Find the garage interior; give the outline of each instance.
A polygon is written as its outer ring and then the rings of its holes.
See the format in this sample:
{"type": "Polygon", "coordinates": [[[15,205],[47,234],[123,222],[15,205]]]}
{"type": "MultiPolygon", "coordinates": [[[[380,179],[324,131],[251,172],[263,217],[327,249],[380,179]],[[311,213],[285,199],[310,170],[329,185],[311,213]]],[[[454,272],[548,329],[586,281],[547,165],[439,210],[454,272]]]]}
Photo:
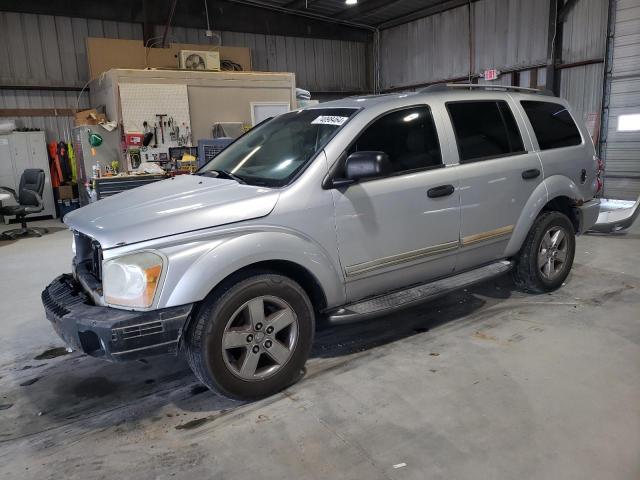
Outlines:
{"type": "MultiPolygon", "coordinates": [[[[343,98],[412,92],[446,83],[539,89],[568,100],[575,120],[584,124],[604,165],[600,197],[619,210],[634,211],[640,194],[640,0],[146,0],[80,1],[4,0],[0,7],[0,186],[19,190],[25,169],[43,169],[42,207],[25,218],[32,235],[0,235],[0,313],[4,327],[0,340],[0,478],[132,478],[327,478],[362,479],[487,478],[640,479],[640,225],[577,236],[573,269],[560,289],[536,296],[522,291],[505,275],[381,317],[342,325],[318,324],[304,377],[278,394],[257,401],[237,401],[212,393],[195,377],[183,355],[151,357],[115,364],[68,349],[45,317],[40,293],[55,277],[71,270],[73,234],[61,219],[70,212],[175,175],[191,175],[238,137],[274,115],[343,98]]],[[[0,234],[20,228],[20,216],[2,215],[0,234]]],[[[0,190],[0,207],[18,203],[0,190]]]]}

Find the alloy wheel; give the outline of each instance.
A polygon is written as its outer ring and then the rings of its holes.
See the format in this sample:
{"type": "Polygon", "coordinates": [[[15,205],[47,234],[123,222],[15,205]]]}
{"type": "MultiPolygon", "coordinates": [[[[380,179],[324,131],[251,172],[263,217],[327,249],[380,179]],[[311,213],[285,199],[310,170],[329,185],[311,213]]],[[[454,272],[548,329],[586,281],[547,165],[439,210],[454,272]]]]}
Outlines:
{"type": "Polygon", "coordinates": [[[564,228],[559,226],[553,226],[546,231],[542,238],[538,254],[538,267],[543,277],[548,280],[554,280],[562,271],[567,259],[568,251],[568,236],[564,228]]]}
{"type": "Polygon", "coordinates": [[[298,319],[292,307],[280,298],[272,296],[260,296],[247,301],[236,310],[227,323],[222,338],[223,359],[226,365],[234,375],[244,380],[251,381],[261,380],[271,376],[281,369],[290,359],[295,349],[298,339],[298,319]]]}

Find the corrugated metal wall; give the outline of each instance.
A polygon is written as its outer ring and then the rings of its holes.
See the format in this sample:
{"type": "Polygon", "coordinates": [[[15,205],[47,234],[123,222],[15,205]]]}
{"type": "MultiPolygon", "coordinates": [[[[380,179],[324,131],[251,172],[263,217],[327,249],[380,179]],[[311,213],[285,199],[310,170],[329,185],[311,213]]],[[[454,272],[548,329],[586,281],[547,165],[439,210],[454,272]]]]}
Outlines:
{"type": "MultiPolygon", "coordinates": [[[[76,87],[81,89],[88,79],[88,68],[85,42],[86,36],[131,39],[142,39],[141,25],[127,23],[86,19],[0,12],[0,81],[1,85],[20,86],[76,87]]],[[[0,89],[0,108],[14,109],[19,108],[88,108],[88,99],[85,93],[78,101],[78,91],[53,91],[34,88],[30,90],[14,89],[0,89]]],[[[45,130],[48,140],[69,139],[73,118],[66,116],[49,116],[45,117],[18,117],[13,119],[19,127],[45,130]]]]}
{"type": "Polygon", "coordinates": [[[469,75],[469,44],[467,35],[469,20],[467,7],[461,7],[382,31],[380,43],[381,85],[382,89],[396,88],[469,75]]]}
{"type": "MultiPolygon", "coordinates": [[[[86,36],[128,39],[142,39],[142,26],[138,24],[53,16],[0,12],[0,84],[6,86],[37,86],[80,88],[89,80],[85,41],[86,36]]],[[[360,92],[368,90],[367,45],[358,42],[225,32],[219,32],[223,45],[251,47],[254,70],[268,71],[295,71],[298,86],[317,92],[360,92]]],[[[76,108],[77,91],[49,91],[36,88],[32,90],[6,89],[0,91],[0,108],[76,108]]],[[[45,129],[48,139],[64,139],[72,122],[69,117],[22,117],[15,119],[20,126],[45,129]]],[[[204,44],[210,41],[200,29],[172,28],[169,41],[204,44]]],[[[84,94],[79,107],[88,107],[84,94]]],[[[162,27],[157,27],[158,35],[162,34],[162,27]]]]}
{"type": "Polygon", "coordinates": [[[585,121],[590,114],[600,114],[604,74],[604,64],[601,63],[564,69],[561,73],[561,82],[560,95],[569,101],[577,117],[585,121]]]}
{"type": "MultiPolygon", "coordinates": [[[[381,86],[383,90],[415,85],[468,76],[470,72],[469,37],[469,6],[464,6],[385,30],[381,34],[381,86]]],[[[548,0],[481,0],[471,4],[472,31],[474,42],[471,74],[478,74],[489,67],[506,70],[544,64],[546,60],[547,40],[548,0]]]]}
{"type": "Polygon", "coordinates": [[[547,31],[549,4],[549,0],[485,0],[472,3],[472,10],[474,41],[474,73],[479,73],[486,69],[493,68],[504,70],[542,64],[546,62],[547,52],[547,31]]]}
{"type": "Polygon", "coordinates": [[[578,0],[571,10],[563,26],[563,35],[561,56],[563,63],[570,63],[599,58],[603,58],[606,47],[606,40],[608,9],[609,0],[578,0]]]}
{"type": "Polygon", "coordinates": [[[88,78],[88,70],[85,41],[86,36],[131,39],[142,39],[142,27],[137,24],[51,16],[0,12],[0,82],[4,85],[21,85],[82,87],[88,78]]]}
{"type": "MultiPolygon", "coordinates": [[[[578,0],[570,12],[563,26],[562,45],[560,56],[561,62],[566,64],[589,61],[599,59],[604,60],[606,49],[606,38],[609,0],[578,0]]],[[[560,93],[572,105],[577,116],[584,120],[591,115],[599,115],[601,110],[604,72],[604,63],[567,68],[560,71],[560,93]]]]}
{"type": "MultiPolygon", "coordinates": [[[[47,108],[62,108],[66,109],[79,107],[80,109],[89,108],[88,99],[86,94],[78,98],[79,91],[57,91],[4,89],[0,91],[0,108],[14,109],[47,108]]],[[[45,116],[19,117],[13,118],[19,128],[35,128],[45,131],[47,141],[58,140],[70,141],[73,124],[73,118],[69,116],[45,116]]],[[[0,117],[0,122],[10,119],[0,117]]]]}
{"type": "Polygon", "coordinates": [[[624,132],[618,131],[618,116],[625,114],[640,114],[640,0],[617,0],[616,4],[611,69],[607,82],[608,97],[605,103],[605,119],[606,135],[603,147],[603,156],[606,164],[605,195],[612,198],[635,199],[640,195],[640,130],[624,132]]]}

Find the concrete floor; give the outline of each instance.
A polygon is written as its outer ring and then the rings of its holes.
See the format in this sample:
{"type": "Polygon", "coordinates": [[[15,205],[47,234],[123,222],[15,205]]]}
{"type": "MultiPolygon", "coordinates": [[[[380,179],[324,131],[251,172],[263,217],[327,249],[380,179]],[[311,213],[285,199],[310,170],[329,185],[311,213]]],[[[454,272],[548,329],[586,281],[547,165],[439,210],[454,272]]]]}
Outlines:
{"type": "Polygon", "coordinates": [[[507,277],[377,321],[320,330],[305,379],[281,394],[249,405],[231,401],[202,390],[182,359],[156,357],[130,364],[109,364],[76,353],[38,360],[38,355],[62,344],[45,320],[39,301],[40,291],[52,277],[69,268],[71,235],[62,228],[42,238],[0,243],[0,314],[3,330],[0,340],[0,478],[69,479],[130,478],[389,479],[640,479],[640,235],[637,229],[625,235],[580,237],[575,267],[565,287],[553,294],[532,296],[515,291],[507,277]]]}

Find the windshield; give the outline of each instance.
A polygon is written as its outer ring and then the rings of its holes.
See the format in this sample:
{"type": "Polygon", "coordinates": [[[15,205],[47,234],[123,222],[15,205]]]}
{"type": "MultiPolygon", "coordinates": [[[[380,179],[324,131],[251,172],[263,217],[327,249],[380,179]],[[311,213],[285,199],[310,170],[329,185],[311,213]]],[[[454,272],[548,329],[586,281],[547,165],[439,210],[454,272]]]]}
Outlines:
{"type": "Polygon", "coordinates": [[[327,143],[357,110],[350,108],[329,108],[296,111],[284,114],[255,127],[232,144],[199,170],[198,174],[215,174],[250,184],[276,187],[285,185],[324,148],[327,143]]]}

